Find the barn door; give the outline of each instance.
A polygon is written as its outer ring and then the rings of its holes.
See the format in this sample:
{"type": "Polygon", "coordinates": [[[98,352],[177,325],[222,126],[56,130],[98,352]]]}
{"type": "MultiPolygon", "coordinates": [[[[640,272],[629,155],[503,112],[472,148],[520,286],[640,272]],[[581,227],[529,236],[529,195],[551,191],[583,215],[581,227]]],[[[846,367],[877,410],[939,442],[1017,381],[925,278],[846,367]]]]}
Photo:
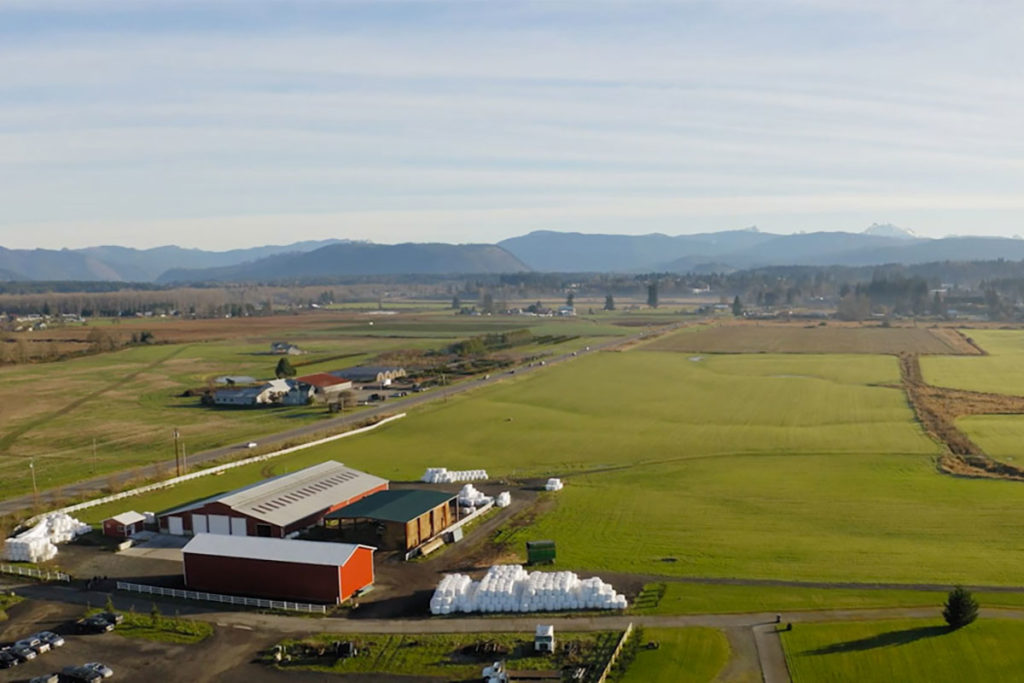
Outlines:
{"type": "Polygon", "coordinates": [[[173,535],[184,535],[183,519],[180,517],[172,516],[168,518],[168,532],[173,535]]]}
{"type": "Polygon", "coordinates": [[[247,527],[245,518],[231,518],[230,522],[231,528],[231,535],[243,536],[247,535],[247,527]]]}

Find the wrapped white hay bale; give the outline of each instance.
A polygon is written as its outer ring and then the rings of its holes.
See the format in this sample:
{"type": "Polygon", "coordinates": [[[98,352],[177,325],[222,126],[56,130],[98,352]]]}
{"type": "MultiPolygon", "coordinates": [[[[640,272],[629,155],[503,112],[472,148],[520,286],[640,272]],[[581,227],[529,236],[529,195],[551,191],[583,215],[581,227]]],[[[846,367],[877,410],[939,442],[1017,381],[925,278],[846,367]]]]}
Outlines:
{"type": "Polygon", "coordinates": [[[500,493],[495,499],[495,505],[500,508],[508,507],[511,503],[511,499],[510,492],[506,491],[500,493]]]}
{"type": "Polygon", "coordinates": [[[561,490],[564,486],[560,478],[549,478],[545,486],[545,491],[557,491],[561,490]]]}
{"type": "Polygon", "coordinates": [[[481,480],[485,480],[489,478],[486,470],[478,470],[450,471],[445,468],[428,468],[420,480],[426,483],[454,483],[481,480]]]}
{"type": "Polygon", "coordinates": [[[613,587],[597,578],[582,580],[573,572],[528,572],[520,565],[496,565],[491,567],[483,578],[476,583],[464,574],[451,574],[443,577],[430,601],[431,614],[450,614],[456,612],[524,612],[584,609],[626,609],[627,602],[624,596],[616,593],[613,587]]]}
{"type": "Polygon", "coordinates": [[[18,535],[5,541],[4,546],[4,558],[11,561],[41,562],[51,559],[58,554],[57,544],[68,542],[90,531],[92,527],[62,512],[47,514],[33,527],[18,535]]]}

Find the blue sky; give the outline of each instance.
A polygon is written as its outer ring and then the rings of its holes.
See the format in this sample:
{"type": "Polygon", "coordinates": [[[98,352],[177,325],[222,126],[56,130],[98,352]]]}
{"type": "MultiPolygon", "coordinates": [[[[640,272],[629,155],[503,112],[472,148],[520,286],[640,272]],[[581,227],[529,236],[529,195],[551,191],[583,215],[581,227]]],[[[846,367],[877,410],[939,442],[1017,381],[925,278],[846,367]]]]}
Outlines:
{"type": "Polygon", "coordinates": [[[1023,4],[1010,2],[784,0],[517,2],[178,0],[4,0],[0,5],[0,246],[71,247],[110,243],[144,247],[170,243],[216,249],[329,237],[400,241],[490,242],[536,229],[679,234],[756,226],[767,231],[861,230],[873,222],[894,222],[927,235],[1024,233],[1024,80],[1020,76],[1023,4]]]}

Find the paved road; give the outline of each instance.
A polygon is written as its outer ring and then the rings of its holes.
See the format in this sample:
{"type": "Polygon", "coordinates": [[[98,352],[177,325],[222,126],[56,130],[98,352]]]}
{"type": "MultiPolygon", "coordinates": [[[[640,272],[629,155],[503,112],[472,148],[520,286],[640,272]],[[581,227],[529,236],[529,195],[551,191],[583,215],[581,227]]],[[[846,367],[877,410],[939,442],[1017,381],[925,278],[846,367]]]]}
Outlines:
{"type": "MultiPolygon", "coordinates": [[[[492,374],[489,378],[467,379],[456,384],[410,395],[406,398],[390,400],[370,409],[358,411],[258,438],[262,451],[310,440],[314,435],[321,436],[339,432],[357,425],[401,412],[499,382],[512,374],[519,375],[531,374],[588,353],[581,350],[545,359],[545,365],[521,366],[512,371],[492,374]]],[[[109,483],[112,474],[108,473],[86,480],[40,492],[40,499],[44,505],[57,497],[83,499],[99,495],[109,483]]],[[[192,465],[249,454],[244,442],[188,455],[188,462],[192,465]]],[[[0,515],[14,515],[31,508],[35,502],[32,495],[23,495],[0,502],[0,515]]],[[[171,460],[131,470],[133,474],[150,479],[175,469],[175,462],[171,460]]],[[[591,345],[589,352],[611,349],[640,339],[650,334],[646,332],[591,345]]],[[[680,327],[684,322],[654,328],[660,333],[680,327]]]]}

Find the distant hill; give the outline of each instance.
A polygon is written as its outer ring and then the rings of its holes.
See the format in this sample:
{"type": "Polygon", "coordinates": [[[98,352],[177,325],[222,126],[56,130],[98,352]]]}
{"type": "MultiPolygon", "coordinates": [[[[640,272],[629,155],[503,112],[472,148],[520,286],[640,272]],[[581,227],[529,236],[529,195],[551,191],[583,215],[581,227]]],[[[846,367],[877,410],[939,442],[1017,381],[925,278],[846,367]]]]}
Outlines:
{"type": "Polygon", "coordinates": [[[930,262],[1005,259],[1024,260],[1024,240],[993,237],[950,237],[939,239],[920,238],[910,230],[887,224],[874,224],[861,233],[837,232],[817,232],[780,235],[760,232],[754,229],[692,235],[670,236],[661,234],[641,235],[598,235],[537,231],[499,243],[534,270],[560,272],[717,272],[780,265],[833,265],[866,266],[893,263],[917,264],[930,262]]]}
{"type": "Polygon", "coordinates": [[[161,275],[158,281],[164,283],[182,282],[253,281],[270,281],[303,278],[409,274],[492,274],[521,272],[530,270],[525,264],[501,247],[494,245],[455,245],[439,243],[409,243],[394,245],[381,245],[369,243],[346,243],[326,246],[306,253],[277,255],[234,266],[206,269],[173,269],[161,275]]]}
{"type": "Polygon", "coordinates": [[[280,253],[309,251],[330,244],[338,243],[339,239],[301,242],[280,246],[265,246],[219,252],[168,246],[142,250],[116,246],[102,246],[79,249],[48,250],[44,249],[26,250],[0,248],[0,279],[37,281],[56,280],[153,282],[162,273],[173,268],[204,268],[228,266],[280,253]]]}

